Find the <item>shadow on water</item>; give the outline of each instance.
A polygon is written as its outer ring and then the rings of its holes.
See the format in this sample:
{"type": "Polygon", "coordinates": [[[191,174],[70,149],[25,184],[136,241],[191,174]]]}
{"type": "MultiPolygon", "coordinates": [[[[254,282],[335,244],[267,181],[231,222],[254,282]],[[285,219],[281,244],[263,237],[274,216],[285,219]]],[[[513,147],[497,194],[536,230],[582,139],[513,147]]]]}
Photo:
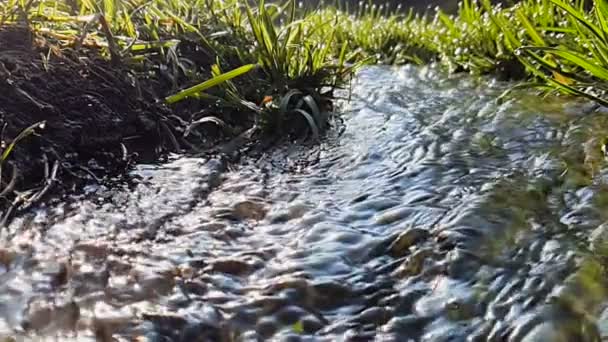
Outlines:
{"type": "Polygon", "coordinates": [[[603,114],[589,114],[589,105],[552,98],[546,101],[526,94],[498,106],[495,99],[508,84],[457,76],[447,77],[429,68],[371,68],[362,71],[354,84],[352,102],[343,105],[345,125],[340,137],[336,131],[317,147],[287,146],[229,169],[219,161],[180,156],[161,166],[140,165],[132,174],[132,184],[110,188],[92,185],[85,193],[38,210],[16,220],[2,235],[0,254],[0,335],[39,341],[44,337],[83,341],[503,341],[595,341],[608,336],[608,320],[604,266],[608,239],[608,176],[599,144],[608,124],[603,114]]]}

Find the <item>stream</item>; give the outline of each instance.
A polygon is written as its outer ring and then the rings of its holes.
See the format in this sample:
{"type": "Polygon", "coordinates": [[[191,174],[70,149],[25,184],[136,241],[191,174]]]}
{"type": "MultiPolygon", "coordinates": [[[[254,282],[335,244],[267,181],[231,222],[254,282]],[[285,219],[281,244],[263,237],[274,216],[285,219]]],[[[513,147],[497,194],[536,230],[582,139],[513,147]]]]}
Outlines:
{"type": "Polygon", "coordinates": [[[600,144],[608,129],[608,114],[594,111],[590,103],[523,93],[500,103],[498,96],[512,84],[460,75],[448,76],[431,68],[408,67],[372,67],[362,70],[352,84],[352,100],[341,104],[344,122],[336,125],[318,145],[284,145],[261,156],[246,158],[236,165],[226,165],[222,160],[179,155],[160,165],[137,165],[126,181],[113,186],[91,184],[80,194],[47,204],[15,219],[0,235],[0,341],[434,341],[608,341],[608,288],[605,266],[608,262],[608,174],[600,144]]]}

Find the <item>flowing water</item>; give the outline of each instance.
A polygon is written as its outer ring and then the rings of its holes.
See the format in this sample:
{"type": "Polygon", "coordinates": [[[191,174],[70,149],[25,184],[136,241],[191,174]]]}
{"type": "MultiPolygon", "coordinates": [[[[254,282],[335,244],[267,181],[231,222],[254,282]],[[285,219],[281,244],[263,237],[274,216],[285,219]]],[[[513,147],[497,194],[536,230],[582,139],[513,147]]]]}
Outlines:
{"type": "Polygon", "coordinates": [[[344,105],[344,125],[337,125],[318,146],[289,145],[231,167],[219,160],[180,155],[161,165],[139,165],[125,183],[111,187],[91,185],[83,193],[36,210],[15,220],[2,234],[0,253],[0,341],[543,341],[597,341],[608,336],[606,265],[608,234],[608,169],[604,168],[601,141],[608,128],[606,114],[592,112],[590,104],[522,94],[499,105],[496,98],[509,84],[444,75],[429,68],[371,68],[363,70],[353,84],[352,100],[344,105]]]}

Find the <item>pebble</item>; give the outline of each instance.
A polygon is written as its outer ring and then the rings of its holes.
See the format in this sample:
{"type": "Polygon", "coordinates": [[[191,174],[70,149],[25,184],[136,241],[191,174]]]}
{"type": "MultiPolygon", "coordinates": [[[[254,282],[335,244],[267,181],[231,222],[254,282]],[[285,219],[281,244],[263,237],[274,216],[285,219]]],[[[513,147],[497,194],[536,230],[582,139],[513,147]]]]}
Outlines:
{"type": "Polygon", "coordinates": [[[429,232],[427,230],[419,228],[412,228],[407,229],[400,234],[393,242],[389,247],[390,254],[394,257],[401,257],[407,255],[410,247],[425,239],[429,236],[429,232]]]}

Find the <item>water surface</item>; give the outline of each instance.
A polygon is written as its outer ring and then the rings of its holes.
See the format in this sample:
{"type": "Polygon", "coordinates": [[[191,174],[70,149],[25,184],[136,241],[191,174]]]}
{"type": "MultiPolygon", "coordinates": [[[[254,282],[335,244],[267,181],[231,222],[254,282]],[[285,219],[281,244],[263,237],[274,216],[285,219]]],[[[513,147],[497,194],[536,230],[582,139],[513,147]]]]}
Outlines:
{"type": "Polygon", "coordinates": [[[429,68],[373,68],[363,70],[354,82],[351,102],[343,104],[344,125],[337,125],[318,146],[289,145],[228,168],[221,160],[179,155],[163,165],[140,165],[132,172],[130,183],[118,186],[90,185],[83,194],[36,210],[14,221],[2,234],[0,249],[0,335],[20,340],[111,341],[595,341],[608,336],[603,312],[606,305],[604,241],[608,241],[606,171],[598,142],[607,131],[608,121],[602,113],[591,113],[588,104],[524,94],[498,105],[497,98],[509,84],[446,75],[429,68]]]}

